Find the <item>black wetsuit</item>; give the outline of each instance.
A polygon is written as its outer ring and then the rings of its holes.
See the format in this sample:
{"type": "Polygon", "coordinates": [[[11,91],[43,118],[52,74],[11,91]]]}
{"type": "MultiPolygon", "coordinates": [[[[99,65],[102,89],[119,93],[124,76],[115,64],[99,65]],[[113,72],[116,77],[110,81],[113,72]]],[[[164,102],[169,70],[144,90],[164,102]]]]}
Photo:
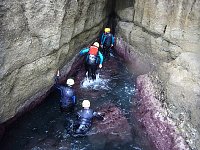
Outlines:
{"type": "Polygon", "coordinates": [[[111,45],[114,45],[114,38],[112,34],[110,33],[109,33],[104,34],[106,33],[102,34],[101,41],[102,46],[103,44],[103,50],[102,48],[103,54],[104,57],[109,59],[110,55],[111,47],[111,45]]]}
{"type": "Polygon", "coordinates": [[[78,114],[78,120],[75,125],[75,134],[84,135],[85,135],[90,128],[92,124],[92,120],[95,116],[98,120],[99,119],[103,120],[103,118],[101,114],[93,111],[92,109],[84,109],[80,110],[77,114],[78,114]]]}
{"type": "Polygon", "coordinates": [[[97,56],[91,55],[86,56],[89,58],[86,59],[85,66],[86,72],[88,72],[88,77],[91,77],[94,81],[96,78],[96,71],[98,66],[96,65],[98,65],[97,60],[97,56]]]}
{"type": "Polygon", "coordinates": [[[82,55],[86,54],[86,58],[85,65],[86,72],[88,72],[88,77],[91,77],[94,81],[96,78],[96,71],[98,67],[98,65],[103,63],[103,56],[99,50],[96,55],[94,55],[90,54],[90,48],[85,48],[81,50],[79,54],[82,55]]]}
{"type": "Polygon", "coordinates": [[[60,96],[60,107],[61,111],[71,111],[73,110],[76,103],[76,98],[75,93],[73,89],[71,87],[58,84],[58,81],[56,81],[55,87],[58,91],[60,96]]]}

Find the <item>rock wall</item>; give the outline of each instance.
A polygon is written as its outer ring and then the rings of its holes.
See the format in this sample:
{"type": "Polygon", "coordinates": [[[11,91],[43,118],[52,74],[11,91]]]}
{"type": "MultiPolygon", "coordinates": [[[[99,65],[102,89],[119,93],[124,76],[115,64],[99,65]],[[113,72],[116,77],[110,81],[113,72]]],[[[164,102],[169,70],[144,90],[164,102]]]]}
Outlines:
{"type": "MultiPolygon", "coordinates": [[[[85,46],[95,39],[98,35],[106,19],[107,14],[107,0],[59,0],[61,1],[53,0],[8,0],[4,1],[0,1],[0,80],[0,124],[20,112],[37,98],[45,94],[53,84],[53,77],[57,69],[60,69],[69,62],[74,54],[84,46],[85,46]]],[[[69,64],[67,68],[69,70],[70,66],[69,64]]]]}
{"type": "Polygon", "coordinates": [[[127,61],[132,61],[132,70],[135,71],[140,70],[140,74],[148,73],[152,78],[152,82],[158,86],[157,93],[160,93],[159,98],[162,105],[168,112],[168,116],[175,122],[178,130],[180,130],[192,149],[200,149],[200,143],[198,139],[200,131],[200,116],[199,118],[200,110],[200,73],[200,50],[200,1],[194,0],[190,1],[184,0],[179,1],[173,0],[163,0],[159,1],[155,0],[128,0],[125,2],[118,0],[116,2],[116,12],[118,20],[116,31],[116,49],[125,49],[124,55],[133,56],[127,61]],[[134,68],[140,65],[144,66],[145,65],[150,67],[140,67],[143,69],[134,68]],[[156,70],[154,72],[150,72],[152,68],[156,70]]]}

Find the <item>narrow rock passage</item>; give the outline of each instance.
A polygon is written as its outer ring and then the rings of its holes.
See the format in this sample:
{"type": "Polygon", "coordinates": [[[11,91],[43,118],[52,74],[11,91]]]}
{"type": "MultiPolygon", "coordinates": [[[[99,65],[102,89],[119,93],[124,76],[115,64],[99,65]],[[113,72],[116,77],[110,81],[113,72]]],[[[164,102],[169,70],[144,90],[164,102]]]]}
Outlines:
{"type": "Polygon", "coordinates": [[[113,56],[109,61],[105,61],[102,69],[98,70],[98,76],[96,82],[90,82],[85,79],[85,72],[83,64],[76,68],[72,68],[72,75],[75,79],[75,83],[74,87],[77,95],[78,101],[76,110],[80,110],[82,100],[87,99],[91,100],[91,107],[96,110],[106,113],[104,121],[97,121],[95,120],[92,128],[86,137],[80,138],[74,138],[67,134],[65,128],[66,118],[73,120],[75,119],[75,114],[62,114],[59,109],[58,96],[55,92],[52,92],[40,106],[22,117],[8,129],[0,145],[1,149],[39,150],[44,149],[62,149],[60,150],[69,149],[75,150],[82,149],[127,149],[140,149],[145,150],[154,149],[146,134],[142,130],[142,128],[138,122],[134,119],[134,115],[132,111],[135,103],[133,99],[136,90],[135,83],[136,76],[132,73],[129,72],[125,64],[118,56],[113,56]]]}

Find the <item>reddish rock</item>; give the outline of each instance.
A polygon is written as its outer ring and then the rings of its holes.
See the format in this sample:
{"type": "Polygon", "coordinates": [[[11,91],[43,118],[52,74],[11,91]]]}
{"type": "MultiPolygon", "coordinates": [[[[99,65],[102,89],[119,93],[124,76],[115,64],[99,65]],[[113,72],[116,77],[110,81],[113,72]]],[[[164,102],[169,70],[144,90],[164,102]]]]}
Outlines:
{"type": "Polygon", "coordinates": [[[154,87],[149,76],[147,75],[142,75],[137,78],[137,85],[138,91],[137,95],[139,98],[139,104],[137,110],[134,110],[136,115],[136,117],[142,124],[148,135],[158,150],[189,150],[189,146],[186,143],[184,139],[181,135],[181,134],[177,132],[176,127],[166,114],[166,111],[162,107],[160,101],[156,98],[155,93],[154,87]]]}
{"type": "Polygon", "coordinates": [[[147,73],[151,70],[153,66],[151,61],[146,58],[147,59],[145,59],[138,55],[138,53],[134,51],[134,48],[132,47],[124,41],[123,40],[122,38],[117,38],[116,41],[115,50],[121,58],[122,58],[128,63],[129,67],[129,69],[133,72],[135,73],[133,74],[139,75],[147,73]]]}
{"type": "Polygon", "coordinates": [[[107,104],[100,109],[100,113],[101,112],[105,114],[104,119],[103,121],[96,121],[94,122],[93,127],[89,133],[89,138],[91,142],[99,145],[104,145],[108,143],[118,143],[123,144],[132,141],[131,128],[129,125],[127,120],[119,108],[112,104],[107,104]]]}

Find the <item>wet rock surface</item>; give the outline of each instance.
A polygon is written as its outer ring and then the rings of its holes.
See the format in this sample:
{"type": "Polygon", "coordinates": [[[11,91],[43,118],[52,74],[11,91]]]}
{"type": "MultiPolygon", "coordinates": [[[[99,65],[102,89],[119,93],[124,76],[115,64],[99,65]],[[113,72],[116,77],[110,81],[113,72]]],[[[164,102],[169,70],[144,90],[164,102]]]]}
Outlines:
{"type": "Polygon", "coordinates": [[[89,139],[93,144],[97,144],[101,146],[99,147],[103,147],[108,148],[104,145],[110,146],[110,148],[115,146],[123,145],[127,143],[131,143],[133,141],[131,133],[131,127],[128,122],[126,118],[123,114],[122,111],[113,104],[104,104],[104,106],[100,106],[102,107],[98,109],[98,112],[100,112],[103,114],[105,114],[104,119],[105,120],[99,121],[101,120],[94,122],[93,127],[89,133],[89,139]]]}
{"type": "Polygon", "coordinates": [[[139,96],[138,102],[138,106],[137,110],[133,110],[136,112],[136,116],[139,120],[144,126],[144,127],[151,139],[154,143],[157,149],[162,150],[180,150],[185,149],[183,150],[188,150],[190,149],[184,138],[186,138],[182,134],[178,129],[173,121],[169,117],[166,109],[163,108],[162,104],[158,98],[156,98],[156,91],[150,77],[147,75],[142,75],[137,78],[138,98],[139,96]]]}
{"type": "MultiPolygon", "coordinates": [[[[154,64],[152,60],[147,56],[145,57],[144,55],[140,54],[131,46],[123,39],[122,38],[118,38],[116,41],[116,48],[115,46],[116,51],[119,55],[119,56],[123,58],[124,60],[128,65],[128,67],[132,73],[136,74],[137,75],[145,74],[152,70],[154,68],[154,64]]],[[[127,26],[126,24],[125,26],[127,26]]]]}

